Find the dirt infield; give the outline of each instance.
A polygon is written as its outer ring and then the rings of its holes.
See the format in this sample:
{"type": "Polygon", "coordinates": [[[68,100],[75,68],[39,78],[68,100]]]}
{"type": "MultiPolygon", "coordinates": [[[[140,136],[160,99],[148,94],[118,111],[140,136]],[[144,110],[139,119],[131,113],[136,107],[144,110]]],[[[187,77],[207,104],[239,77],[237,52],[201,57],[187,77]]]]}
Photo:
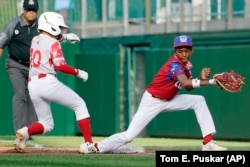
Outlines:
{"type": "MultiPolygon", "coordinates": [[[[54,154],[68,154],[68,153],[72,154],[76,153],[74,154],[79,154],[78,150],[80,149],[74,148],[41,148],[27,147],[27,149],[26,147],[22,153],[23,155],[23,153],[32,154],[42,153],[51,154],[49,153],[54,154]]],[[[14,147],[0,147],[0,154],[17,154],[19,153],[14,150],[14,147]]]]}
{"type": "MultiPolygon", "coordinates": [[[[79,154],[78,150],[80,149],[76,148],[40,148],[30,147],[26,147],[22,153],[19,153],[14,150],[14,147],[0,147],[0,154],[79,154]]],[[[146,152],[144,153],[138,153],[140,154],[135,153],[130,153],[132,154],[139,155],[139,154],[145,155],[145,154],[149,155],[151,154],[155,154],[155,151],[151,150],[146,150],[146,152]]]]}

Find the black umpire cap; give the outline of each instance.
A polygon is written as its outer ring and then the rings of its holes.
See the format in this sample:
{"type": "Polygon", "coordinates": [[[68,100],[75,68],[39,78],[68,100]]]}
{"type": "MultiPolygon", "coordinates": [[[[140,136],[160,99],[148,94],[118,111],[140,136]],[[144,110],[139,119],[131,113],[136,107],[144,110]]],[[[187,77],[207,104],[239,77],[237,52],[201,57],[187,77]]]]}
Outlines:
{"type": "Polygon", "coordinates": [[[26,10],[36,10],[36,12],[39,8],[38,1],[36,0],[24,0],[23,4],[23,8],[26,10]]]}

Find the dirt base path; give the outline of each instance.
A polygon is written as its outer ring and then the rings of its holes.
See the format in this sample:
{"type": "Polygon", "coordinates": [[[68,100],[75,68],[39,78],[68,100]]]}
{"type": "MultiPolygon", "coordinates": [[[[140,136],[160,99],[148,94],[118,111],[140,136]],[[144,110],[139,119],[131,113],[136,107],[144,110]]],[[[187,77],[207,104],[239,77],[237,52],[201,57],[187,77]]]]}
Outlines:
{"type": "MultiPolygon", "coordinates": [[[[22,153],[19,153],[14,150],[14,147],[0,147],[0,154],[32,154],[79,154],[79,149],[77,148],[40,148],[30,147],[26,147],[22,153]]],[[[146,152],[145,153],[141,153],[137,154],[138,153],[134,153],[132,154],[138,155],[143,154],[141,155],[150,154],[155,154],[155,151],[151,150],[146,150],[146,152]]]]}

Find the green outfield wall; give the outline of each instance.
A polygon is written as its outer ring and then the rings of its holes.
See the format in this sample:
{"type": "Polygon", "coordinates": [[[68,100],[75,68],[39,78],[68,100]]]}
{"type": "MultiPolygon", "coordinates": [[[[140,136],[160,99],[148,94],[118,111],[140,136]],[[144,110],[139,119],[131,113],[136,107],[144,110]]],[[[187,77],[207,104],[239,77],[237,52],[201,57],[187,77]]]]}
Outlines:
{"type": "MultiPolygon", "coordinates": [[[[69,75],[59,74],[59,79],[76,91],[86,102],[91,118],[92,127],[94,135],[106,136],[126,129],[133,116],[137,108],[142,94],[145,88],[151,81],[154,75],[167,59],[172,56],[173,52],[172,48],[174,36],[179,34],[153,34],[155,35],[118,37],[112,38],[83,39],[77,44],[63,43],[63,49],[68,63],[78,68],[85,70],[89,73],[89,79],[85,84],[78,78],[69,75]]],[[[198,76],[202,67],[210,67],[212,70],[212,74],[232,69],[246,77],[245,83],[241,92],[237,93],[229,93],[222,90],[215,86],[198,88],[190,92],[192,94],[199,94],[204,96],[213,116],[217,131],[216,137],[223,139],[250,140],[248,121],[250,117],[249,89],[248,78],[250,75],[250,68],[248,61],[250,61],[250,30],[197,33],[187,33],[193,37],[195,49],[191,59],[193,66],[193,76],[198,76]]],[[[144,130],[141,135],[146,136],[173,137],[188,137],[192,138],[201,137],[201,132],[197,122],[193,111],[188,110],[179,112],[163,113],[159,114],[144,130]]],[[[11,86],[4,65],[4,57],[1,62],[0,73],[2,82],[0,101],[2,115],[0,123],[0,135],[6,135],[13,134],[11,103],[12,93],[11,86]]],[[[53,103],[52,108],[55,121],[55,129],[48,135],[75,135],[80,133],[76,123],[74,113],[68,109],[53,103]]],[[[182,89],[180,93],[189,93],[182,89]]]]}

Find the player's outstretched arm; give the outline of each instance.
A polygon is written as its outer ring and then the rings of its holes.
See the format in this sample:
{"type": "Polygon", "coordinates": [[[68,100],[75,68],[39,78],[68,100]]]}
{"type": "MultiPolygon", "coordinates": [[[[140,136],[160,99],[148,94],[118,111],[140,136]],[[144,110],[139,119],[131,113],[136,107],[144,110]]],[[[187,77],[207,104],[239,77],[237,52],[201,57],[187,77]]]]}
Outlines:
{"type": "Polygon", "coordinates": [[[178,75],[177,78],[179,82],[180,82],[185,89],[189,91],[195,88],[197,88],[203,86],[215,85],[217,83],[213,80],[215,79],[208,79],[204,80],[198,79],[191,79],[187,78],[185,74],[180,74],[182,75],[178,75]]]}
{"type": "Polygon", "coordinates": [[[68,40],[69,41],[73,44],[80,41],[80,39],[76,34],[72,33],[69,33],[65,34],[61,34],[60,38],[58,39],[60,42],[68,40]]]}

